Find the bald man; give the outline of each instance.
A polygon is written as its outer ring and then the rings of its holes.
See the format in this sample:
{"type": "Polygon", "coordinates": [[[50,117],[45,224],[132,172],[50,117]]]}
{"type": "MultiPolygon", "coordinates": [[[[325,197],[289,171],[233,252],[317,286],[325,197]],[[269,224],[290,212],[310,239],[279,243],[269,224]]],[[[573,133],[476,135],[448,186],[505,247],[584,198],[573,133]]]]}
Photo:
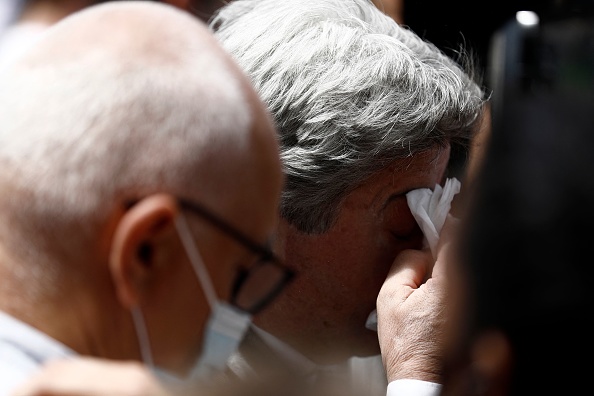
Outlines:
{"type": "MultiPolygon", "coordinates": [[[[108,1],[109,0],[1,0],[0,5],[0,67],[19,55],[30,45],[50,26],[67,16],[84,8],[108,1]]],[[[156,0],[191,12],[204,21],[208,20],[216,9],[223,5],[223,0],[156,0]]]]}
{"type": "Polygon", "coordinates": [[[208,373],[224,364],[250,322],[251,316],[273,298],[292,274],[272,256],[266,244],[275,222],[282,181],[276,134],[267,112],[242,74],[198,19],[176,8],[153,2],[113,2],[87,8],[58,22],[16,62],[0,75],[0,191],[0,395],[5,395],[36,372],[41,365],[55,359],[82,356],[146,363],[160,378],[179,379],[208,373]],[[269,277],[257,277],[263,270],[269,277]]]}

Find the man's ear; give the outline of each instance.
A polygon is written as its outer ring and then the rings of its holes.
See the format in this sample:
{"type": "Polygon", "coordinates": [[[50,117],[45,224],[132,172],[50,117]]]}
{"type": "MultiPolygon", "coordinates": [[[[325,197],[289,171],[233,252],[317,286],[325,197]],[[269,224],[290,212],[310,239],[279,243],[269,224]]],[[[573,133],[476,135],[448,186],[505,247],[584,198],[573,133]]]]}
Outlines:
{"type": "Polygon", "coordinates": [[[141,200],[124,213],[116,226],[111,246],[109,267],[120,303],[127,309],[137,305],[142,297],[143,285],[146,285],[154,269],[155,249],[159,248],[159,237],[173,228],[178,209],[175,198],[167,194],[155,194],[141,200]]]}

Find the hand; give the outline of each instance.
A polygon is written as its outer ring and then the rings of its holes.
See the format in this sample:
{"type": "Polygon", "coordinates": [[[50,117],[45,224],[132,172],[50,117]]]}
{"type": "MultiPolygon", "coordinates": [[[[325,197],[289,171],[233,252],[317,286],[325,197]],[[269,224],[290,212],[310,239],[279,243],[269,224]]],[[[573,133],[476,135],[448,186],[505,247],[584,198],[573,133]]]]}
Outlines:
{"type": "Polygon", "coordinates": [[[377,301],[378,335],[382,357],[388,381],[407,378],[441,383],[441,371],[447,340],[447,330],[448,311],[446,307],[447,302],[446,261],[450,239],[457,220],[449,217],[442,231],[437,260],[434,261],[430,251],[405,250],[396,257],[389,274],[379,293],[377,301]]]}
{"type": "Polygon", "coordinates": [[[134,362],[119,362],[93,358],[75,358],[60,360],[50,361],[34,376],[11,394],[11,396],[157,396],[171,396],[142,364],[134,362]]]}

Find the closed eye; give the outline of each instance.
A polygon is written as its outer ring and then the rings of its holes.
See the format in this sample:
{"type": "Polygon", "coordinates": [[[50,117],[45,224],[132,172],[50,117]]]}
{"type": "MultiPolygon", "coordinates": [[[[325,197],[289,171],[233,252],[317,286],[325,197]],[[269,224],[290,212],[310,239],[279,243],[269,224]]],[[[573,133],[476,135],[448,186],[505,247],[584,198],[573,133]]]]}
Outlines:
{"type": "Polygon", "coordinates": [[[404,241],[419,237],[422,233],[416,221],[409,208],[405,197],[403,196],[391,201],[384,209],[382,213],[387,228],[392,236],[396,239],[404,241]]]}

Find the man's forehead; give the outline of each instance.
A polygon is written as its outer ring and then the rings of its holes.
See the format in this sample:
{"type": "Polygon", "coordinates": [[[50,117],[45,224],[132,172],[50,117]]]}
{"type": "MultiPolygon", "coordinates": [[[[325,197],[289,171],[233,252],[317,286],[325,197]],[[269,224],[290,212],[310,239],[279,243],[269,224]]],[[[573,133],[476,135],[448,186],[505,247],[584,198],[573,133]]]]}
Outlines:
{"type": "Polygon", "coordinates": [[[445,174],[450,152],[449,146],[431,149],[404,159],[396,160],[384,169],[373,176],[362,187],[370,191],[374,191],[373,203],[379,202],[383,205],[390,197],[397,195],[404,195],[409,191],[420,188],[433,188],[435,184],[441,182],[445,174]]]}

